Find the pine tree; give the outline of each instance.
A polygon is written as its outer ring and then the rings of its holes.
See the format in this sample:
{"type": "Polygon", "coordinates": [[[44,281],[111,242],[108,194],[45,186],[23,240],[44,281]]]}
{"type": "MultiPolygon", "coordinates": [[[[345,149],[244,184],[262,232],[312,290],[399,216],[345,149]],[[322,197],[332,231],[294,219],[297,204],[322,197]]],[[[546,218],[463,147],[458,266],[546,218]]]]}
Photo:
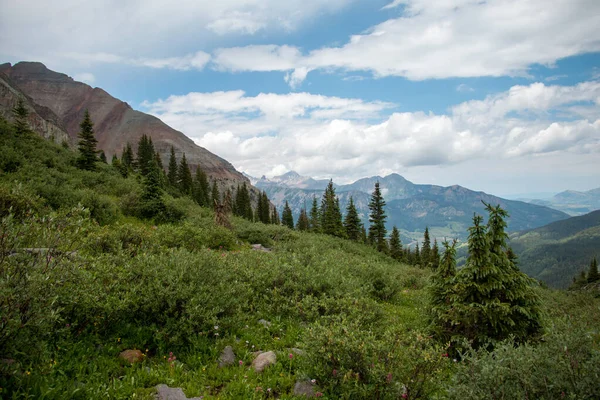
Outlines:
{"type": "Polygon", "coordinates": [[[318,206],[317,199],[314,195],[311,209],[310,214],[309,223],[310,221],[310,231],[316,233],[321,232],[321,225],[320,220],[321,222],[320,210],[318,206]]]}
{"type": "Polygon", "coordinates": [[[346,209],[346,216],[344,220],[344,226],[346,233],[347,238],[351,240],[357,241],[361,241],[361,222],[358,215],[356,208],[354,204],[352,195],[346,209]]]}
{"type": "Polygon", "coordinates": [[[179,189],[182,194],[191,196],[193,191],[193,180],[186,158],[185,153],[184,153],[181,160],[179,165],[177,178],[179,185],[179,189]]]}
{"type": "Polygon", "coordinates": [[[16,135],[22,135],[29,132],[29,127],[27,119],[28,115],[28,112],[24,104],[23,99],[19,98],[16,106],[12,110],[14,121],[13,125],[16,135]]]}
{"type": "Polygon", "coordinates": [[[96,169],[96,163],[98,160],[96,150],[97,141],[94,136],[93,125],[88,111],[86,109],[84,116],[84,118],[80,125],[80,131],[78,135],[79,139],[78,149],[79,151],[79,155],[77,159],[77,164],[80,169],[89,170],[91,171],[96,169]]]}
{"type": "Polygon", "coordinates": [[[155,150],[152,141],[150,137],[144,134],[140,139],[138,143],[138,146],[136,162],[139,173],[143,176],[147,174],[150,168],[152,168],[152,163],[155,163],[155,150]]]}
{"type": "Polygon", "coordinates": [[[156,151],[154,158],[156,164],[159,170],[160,182],[162,188],[166,188],[168,184],[168,179],[166,175],[162,161],[160,154],[156,151]]]}
{"type": "MultiPolygon", "coordinates": [[[[193,186],[194,190],[194,199],[200,206],[205,207],[211,207],[210,194],[210,188],[207,177],[203,170],[198,166],[195,173],[195,178],[193,186]]],[[[174,180],[177,181],[177,176],[174,180]]]]}
{"type": "Polygon", "coordinates": [[[390,256],[397,260],[402,260],[403,256],[402,246],[399,231],[396,226],[394,226],[391,233],[389,246],[390,248],[390,256]]]}
{"type": "Polygon", "coordinates": [[[600,276],[598,271],[598,267],[596,258],[594,257],[591,262],[590,265],[589,271],[587,277],[587,283],[592,283],[596,282],[600,280],[600,276]]]}
{"type": "Polygon", "coordinates": [[[367,244],[368,242],[367,231],[364,225],[365,224],[361,224],[361,241],[363,244],[367,244]]]}
{"type": "Polygon", "coordinates": [[[418,242],[415,247],[415,251],[413,254],[413,264],[417,266],[422,266],[422,262],[419,245],[418,242]]]}
{"type": "Polygon", "coordinates": [[[424,233],[424,239],[421,250],[421,260],[424,267],[430,267],[431,265],[431,245],[429,232],[428,227],[426,227],[424,233]]]}
{"type": "Polygon", "coordinates": [[[160,186],[159,169],[153,159],[147,166],[148,167],[146,175],[143,176],[143,190],[141,198],[141,204],[140,211],[143,218],[151,219],[157,216],[164,211],[165,207],[162,197],[162,191],[160,186]]]}
{"type": "Polygon", "coordinates": [[[260,203],[260,215],[258,216],[259,220],[265,224],[270,224],[271,222],[271,208],[269,200],[265,191],[264,190],[261,194],[259,201],[260,203]]]}
{"type": "Polygon", "coordinates": [[[303,208],[300,213],[300,215],[297,222],[296,229],[300,231],[308,231],[309,229],[309,221],[306,209],[303,208]]]}
{"type": "Polygon", "coordinates": [[[453,311],[453,298],[455,294],[456,259],[456,240],[451,244],[446,241],[443,241],[444,251],[440,266],[435,271],[431,277],[429,288],[430,306],[429,311],[434,332],[439,339],[443,342],[451,341],[455,329],[453,325],[454,320],[453,311]]]}
{"type": "Polygon", "coordinates": [[[99,153],[99,160],[105,164],[109,163],[107,162],[107,158],[104,152],[104,151],[101,150],[99,153]]]}
{"type": "Polygon", "coordinates": [[[234,213],[239,216],[246,219],[252,220],[252,210],[249,192],[245,181],[240,188],[239,185],[236,192],[235,201],[234,213]]]}
{"type": "Polygon", "coordinates": [[[339,205],[339,200],[336,195],[332,180],[330,180],[322,199],[320,212],[321,214],[321,228],[323,233],[339,237],[345,237],[345,232],[342,221],[342,217],[339,205]]]}
{"type": "Polygon", "coordinates": [[[438,244],[436,239],[434,239],[434,243],[431,252],[431,266],[433,269],[437,269],[439,267],[440,263],[440,257],[438,244]]]}
{"type": "Polygon", "coordinates": [[[385,226],[385,222],[387,217],[384,210],[386,204],[382,196],[379,182],[376,181],[369,205],[370,212],[369,219],[370,224],[369,229],[369,233],[373,240],[375,246],[379,251],[386,252],[387,250],[387,244],[386,239],[387,231],[385,226]]]}
{"type": "Polygon", "coordinates": [[[121,158],[121,163],[129,170],[133,170],[134,168],[134,159],[133,150],[129,142],[127,142],[121,158]]]}
{"type": "Polygon", "coordinates": [[[270,219],[271,223],[275,225],[281,225],[281,221],[276,207],[273,207],[270,219]]]}
{"type": "Polygon", "coordinates": [[[220,198],[220,194],[217,185],[216,180],[214,180],[212,184],[211,195],[211,205],[213,206],[216,204],[220,204],[221,200],[220,198]]]}
{"type": "Polygon", "coordinates": [[[233,206],[233,201],[232,194],[230,189],[227,189],[224,196],[223,205],[223,210],[226,214],[230,214],[232,212],[233,206]]]}
{"type": "MultiPolygon", "coordinates": [[[[169,160],[168,169],[168,176],[167,174],[169,184],[174,188],[178,188],[178,181],[177,183],[178,175],[178,167],[176,159],[174,147],[172,145],[171,147],[170,156],[169,160]]],[[[207,206],[204,204],[200,204],[205,206],[207,206]]]]}
{"type": "Polygon", "coordinates": [[[282,224],[285,226],[289,227],[290,229],[294,229],[294,221],[292,211],[287,201],[286,201],[283,209],[282,216],[282,224]]]}

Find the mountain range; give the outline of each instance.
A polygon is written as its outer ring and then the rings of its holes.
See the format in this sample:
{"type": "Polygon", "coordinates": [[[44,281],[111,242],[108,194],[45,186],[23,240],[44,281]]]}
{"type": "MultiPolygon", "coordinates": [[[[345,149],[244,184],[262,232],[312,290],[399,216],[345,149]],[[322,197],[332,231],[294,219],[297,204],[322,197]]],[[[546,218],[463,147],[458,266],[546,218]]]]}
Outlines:
{"type": "Polygon", "coordinates": [[[596,188],[585,192],[570,190],[564,191],[555,195],[548,199],[541,200],[537,199],[525,200],[531,203],[550,207],[564,212],[573,216],[583,215],[592,211],[600,209],[600,188],[596,188]]]}
{"type": "MultiPolygon", "coordinates": [[[[484,202],[502,205],[511,215],[508,221],[508,230],[517,231],[539,227],[569,217],[566,213],[545,206],[505,199],[482,192],[473,191],[457,185],[446,187],[432,185],[414,184],[396,173],[383,177],[377,176],[361,179],[348,185],[334,185],[343,211],[352,196],[361,220],[368,226],[368,206],[375,183],[379,182],[386,204],[387,218],[387,227],[396,226],[400,229],[404,243],[422,239],[425,226],[429,227],[432,237],[465,239],[474,213],[484,214],[484,202]]],[[[295,217],[299,215],[302,208],[310,209],[313,197],[320,199],[329,180],[315,180],[292,171],[272,178],[249,178],[258,188],[265,191],[275,206],[280,210],[287,200],[295,217]]]]}
{"type": "Polygon", "coordinates": [[[139,139],[145,134],[152,138],[155,149],[161,156],[164,165],[168,165],[171,145],[175,150],[178,162],[184,153],[193,173],[197,165],[201,167],[211,179],[226,187],[233,187],[248,180],[227,161],[199,146],[182,133],[170,127],[157,118],[133,109],[128,104],[113,97],[105,91],[74,80],[67,75],[50,70],[40,62],[21,62],[14,65],[7,63],[0,65],[0,116],[12,121],[12,110],[19,98],[23,99],[29,112],[28,121],[32,130],[44,137],[60,142],[66,142],[73,146],[77,143],[77,135],[85,110],[89,110],[93,123],[99,150],[103,150],[109,161],[113,154],[121,155],[128,141],[136,151],[139,139]]]}

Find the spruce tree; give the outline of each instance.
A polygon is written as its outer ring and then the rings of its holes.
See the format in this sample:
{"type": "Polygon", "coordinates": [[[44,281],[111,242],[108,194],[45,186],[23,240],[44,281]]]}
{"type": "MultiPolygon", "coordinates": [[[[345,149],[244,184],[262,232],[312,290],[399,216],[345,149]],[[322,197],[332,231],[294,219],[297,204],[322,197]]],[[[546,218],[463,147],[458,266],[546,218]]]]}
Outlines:
{"type": "Polygon", "coordinates": [[[143,218],[151,219],[159,215],[165,208],[165,207],[162,197],[162,191],[160,186],[159,167],[153,159],[147,166],[147,173],[143,177],[143,190],[141,198],[140,211],[143,218]]]}
{"type": "Polygon", "coordinates": [[[421,257],[420,250],[418,242],[417,243],[415,247],[415,250],[413,254],[413,264],[417,266],[422,266],[422,262],[421,257]]]}
{"type": "Polygon", "coordinates": [[[28,112],[21,97],[19,98],[16,106],[12,110],[14,121],[13,125],[16,135],[22,135],[29,132],[29,127],[27,119],[28,117],[28,112]]]}
{"type": "Polygon", "coordinates": [[[390,248],[390,256],[397,260],[402,260],[403,256],[402,246],[399,231],[396,226],[394,226],[391,233],[389,246],[390,248]]]}
{"type": "Polygon", "coordinates": [[[210,197],[211,201],[211,207],[214,207],[215,204],[221,204],[220,194],[217,185],[216,180],[214,180],[212,184],[211,195],[210,197]]]}
{"type": "Polygon", "coordinates": [[[183,195],[192,195],[193,187],[193,180],[186,158],[185,153],[184,153],[181,160],[179,165],[177,178],[179,185],[179,189],[183,195]]]}
{"type": "Polygon", "coordinates": [[[99,160],[105,164],[109,163],[107,161],[107,160],[106,156],[104,152],[104,151],[101,150],[99,153],[99,160]]]}
{"type": "Polygon", "coordinates": [[[369,205],[370,212],[369,219],[370,224],[369,229],[369,233],[378,251],[387,252],[387,244],[386,239],[387,231],[385,226],[385,222],[387,217],[384,208],[386,204],[381,194],[379,182],[376,182],[369,205]]]}
{"type": "Polygon", "coordinates": [[[273,207],[272,210],[271,216],[270,218],[271,224],[277,225],[281,225],[281,221],[276,207],[273,207]]]}
{"type": "Polygon", "coordinates": [[[271,223],[271,208],[269,200],[265,191],[264,190],[261,194],[259,202],[260,202],[261,206],[261,211],[259,216],[259,220],[265,224],[267,224],[271,223]]]}
{"type": "Polygon", "coordinates": [[[367,231],[364,225],[365,224],[361,224],[361,243],[366,244],[368,243],[367,231]]]}
{"type": "Polygon", "coordinates": [[[344,226],[346,233],[347,238],[351,240],[357,241],[361,241],[361,222],[358,215],[356,208],[354,204],[352,195],[346,209],[346,216],[344,220],[344,226]]]}
{"type": "Polygon", "coordinates": [[[309,229],[309,221],[306,209],[303,208],[300,213],[300,215],[297,222],[296,229],[300,231],[308,231],[309,229]]]}
{"type": "Polygon", "coordinates": [[[155,163],[155,150],[152,141],[150,137],[144,134],[140,139],[138,143],[137,157],[136,162],[139,173],[143,176],[147,174],[150,168],[152,168],[152,163],[155,163]]]}
{"type": "Polygon", "coordinates": [[[429,288],[429,293],[430,303],[429,312],[433,330],[435,334],[442,342],[447,343],[452,340],[455,328],[453,324],[454,322],[453,308],[455,292],[456,260],[456,240],[451,244],[446,241],[443,242],[444,252],[440,264],[431,277],[429,288]]]}
{"type": "MultiPolygon", "coordinates": [[[[171,147],[170,156],[169,160],[168,169],[168,176],[167,174],[169,184],[174,188],[178,188],[178,181],[177,183],[178,175],[178,167],[176,159],[174,147],[172,145],[171,147]]],[[[205,206],[207,206],[204,204],[200,204],[205,206]]]]}
{"type": "Polygon", "coordinates": [[[345,232],[342,221],[342,217],[339,205],[339,200],[336,195],[332,180],[330,180],[322,199],[320,212],[321,214],[321,229],[323,233],[339,237],[345,237],[345,232]]]}
{"type": "Polygon", "coordinates": [[[121,161],[122,165],[123,165],[129,170],[133,170],[134,168],[134,159],[133,150],[129,142],[127,142],[126,145],[125,149],[122,154],[121,161]]]}
{"type": "MultiPolygon", "coordinates": [[[[208,182],[208,178],[200,166],[197,166],[195,173],[195,177],[193,186],[194,188],[194,199],[200,206],[205,207],[212,207],[210,199],[210,187],[208,182]]],[[[177,180],[177,178],[174,179],[177,180]]]]}
{"type": "Polygon", "coordinates": [[[317,199],[314,195],[311,209],[310,214],[309,223],[310,221],[310,231],[316,233],[321,232],[321,225],[320,220],[321,222],[320,210],[317,201],[317,199]]]}
{"type": "Polygon", "coordinates": [[[431,252],[431,267],[434,269],[438,268],[440,264],[440,257],[438,244],[436,239],[434,239],[434,243],[431,252]]]}
{"type": "Polygon", "coordinates": [[[594,257],[591,262],[590,265],[589,271],[587,277],[587,283],[592,283],[596,282],[600,280],[600,276],[598,271],[598,267],[596,258],[594,257]]]}
{"type": "Polygon", "coordinates": [[[430,267],[431,265],[431,245],[429,232],[428,227],[426,227],[424,233],[424,238],[421,250],[421,260],[424,267],[430,267]]]}
{"type": "Polygon", "coordinates": [[[286,201],[283,209],[282,216],[281,220],[283,225],[289,227],[290,229],[294,229],[294,221],[292,211],[287,201],[286,201]]]}
{"type": "Polygon", "coordinates": [[[79,154],[77,161],[78,168],[91,171],[96,169],[96,163],[98,159],[96,151],[97,140],[95,139],[92,122],[88,111],[86,109],[84,116],[84,118],[80,125],[79,140],[78,146],[79,154]]]}

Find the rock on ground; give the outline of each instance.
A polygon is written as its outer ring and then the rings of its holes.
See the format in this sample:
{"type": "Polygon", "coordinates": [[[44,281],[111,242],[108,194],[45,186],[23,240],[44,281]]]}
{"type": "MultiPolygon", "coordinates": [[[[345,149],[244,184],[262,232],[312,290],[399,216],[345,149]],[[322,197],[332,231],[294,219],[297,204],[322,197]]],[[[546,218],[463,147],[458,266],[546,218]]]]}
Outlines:
{"type": "Polygon", "coordinates": [[[266,367],[270,365],[275,364],[276,360],[276,354],[272,351],[262,353],[257,356],[252,363],[252,366],[256,372],[262,372],[266,367]]]}
{"type": "Polygon", "coordinates": [[[308,381],[299,381],[295,383],[294,390],[294,395],[297,396],[314,397],[315,395],[314,386],[312,382],[308,381]]]}
{"type": "Polygon", "coordinates": [[[232,365],[235,363],[235,355],[231,346],[226,346],[222,352],[219,358],[219,367],[221,368],[232,365]]]}
{"type": "Polygon", "coordinates": [[[144,359],[144,354],[139,350],[125,350],[119,354],[119,358],[120,358],[130,363],[135,363],[140,362],[144,359]]]}
{"type": "Polygon", "coordinates": [[[159,384],[161,385],[156,386],[157,392],[155,399],[158,400],[201,400],[201,398],[199,397],[190,398],[188,399],[181,388],[171,388],[164,384],[159,384]]]}

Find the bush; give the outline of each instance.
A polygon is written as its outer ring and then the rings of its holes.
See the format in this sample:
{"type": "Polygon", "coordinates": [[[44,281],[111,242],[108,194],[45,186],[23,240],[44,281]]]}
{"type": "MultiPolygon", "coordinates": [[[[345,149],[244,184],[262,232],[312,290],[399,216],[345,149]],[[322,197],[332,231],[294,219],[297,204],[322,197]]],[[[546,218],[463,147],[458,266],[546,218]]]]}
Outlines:
{"type": "Polygon", "coordinates": [[[42,202],[39,196],[33,194],[27,191],[22,185],[18,184],[9,186],[5,185],[0,185],[0,217],[4,217],[12,214],[14,218],[20,219],[29,214],[33,214],[41,210],[41,206],[42,202]]]}
{"type": "Polygon", "coordinates": [[[113,199],[108,196],[99,194],[97,192],[90,190],[84,190],[81,194],[81,199],[82,205],[90,211],[90,216],[101,225],[106,225],[115,222],[119,215],[119,211],[117,205],[113,199]]]}

